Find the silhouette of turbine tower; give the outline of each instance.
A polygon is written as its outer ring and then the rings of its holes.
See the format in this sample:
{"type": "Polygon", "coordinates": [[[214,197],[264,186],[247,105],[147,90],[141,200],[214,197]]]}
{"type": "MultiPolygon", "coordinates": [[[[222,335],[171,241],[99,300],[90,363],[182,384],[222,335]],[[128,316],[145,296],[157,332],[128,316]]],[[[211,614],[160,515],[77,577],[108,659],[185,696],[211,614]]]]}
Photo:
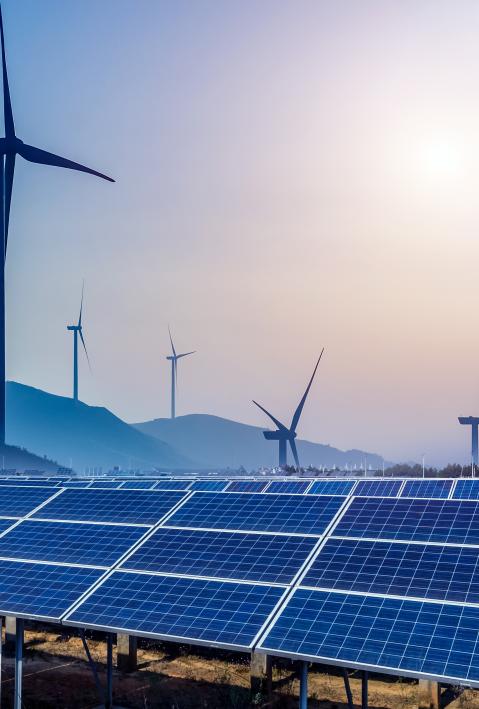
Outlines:
{"type": "Polygon", "coordinates": [[[474,468],[477,468],[478,462],[478,437],[479,417],[467,416],[469,417],[459,417],[458,419],[460,424],[465,425],[471,425],[471,461],[474,468]]]}
{"type": "Polygon", "coordinates": [[[3,23],[0,6],[0,29],[2,64],[3,90],[4,121],[5,137],[0,139],[0,236],[3,241],[3,248],[0,247],[3,257],[0,267],[0,445],[5,445],[5,392],[6,388],[5,373],[5,268],[11,200],[16,156],[19,155],[29,162],[65,168],[88,173],[109,181],[114,182],[112,178],[75,162],[26,144],[16,136],[9,87],[6,62],[3,23]]]}

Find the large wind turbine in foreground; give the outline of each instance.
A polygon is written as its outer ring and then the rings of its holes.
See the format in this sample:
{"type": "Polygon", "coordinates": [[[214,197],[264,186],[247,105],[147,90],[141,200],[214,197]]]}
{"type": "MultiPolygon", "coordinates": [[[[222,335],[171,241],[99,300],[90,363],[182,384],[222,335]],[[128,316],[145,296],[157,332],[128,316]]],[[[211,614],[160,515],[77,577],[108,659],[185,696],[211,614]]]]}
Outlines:
{"type": "Polygon", "coordinates": [[[265,408],[255,401],[252,402],[261,409],[273,422],[277,427],[277,431],[264,431],[263,434],[267,440],[278,440],[279,444],[279,467],[287,465],[287,443],[289,442],[297,468],[300,468],[300,464],[295,441],[297,435],[296,430],[302,411],[322,356],[324,351],[324,347],[321,352],[308,385],[298,406],[293,416],[291,424],[289,428],[282,423],[269,412],[265,408]]]}
{"type": "Polygon", "coordinates": [[[83,305],[84,289],[82,286],[82,292],[80,309],[78,323],[73,325],[68,325],[66,330],[73,331],[74,335],[73,344],[73,398],[75,402],[78,402],[78,337],[80,337],[85,352],[89,367],[90,367],[90,362],[83,334],[82,325],[82,313],[83,305]]]}
{"type": "Polygon", "coordinates": [[[172,355],[167,356],[166,359],[171,361],[171,418],[174,419],[176,415],[176,399],[177,377],[177,361],[181,358],[188,356],[195,353],[195,351],[177,354],[174,346],[171,334],[170,328],[168,328],[170,340],[172,351],[172,355]]]}
{"type": "Polygon", "coordinates": [[[0,239],[4,241],[2,250],[3,256],[0,266],[0,445],[5,444],[5,265],[11,200],[16,156],[18,155],[30,162],[66,168],[91,174],[109,181],[114,182],[110,177],[77,163],[56,155],[26,144],[16,136],[9,87],[5,55],[5,47],[2,16],[0,7],[0,25],[2,64],[4,119],[5,137],[0,139],[0,239]]]}

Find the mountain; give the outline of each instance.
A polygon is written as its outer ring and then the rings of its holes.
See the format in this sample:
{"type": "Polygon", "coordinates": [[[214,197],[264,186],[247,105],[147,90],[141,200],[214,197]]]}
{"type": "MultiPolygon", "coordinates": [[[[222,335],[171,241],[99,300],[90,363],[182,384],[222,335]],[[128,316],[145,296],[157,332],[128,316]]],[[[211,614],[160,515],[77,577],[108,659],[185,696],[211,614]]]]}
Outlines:
{"type": "Polygon", "coordinates": [[[0,446],[0,466],[9,473],[14,470],[19,473],[29,472],[31,475],[43,473],[48,473],[57,474],[59,467],[57,463],[45,457],[40,457],[30,452],[24,448],[10,445],[0,446]]]}
{"type": "MultiPolygon", "coordinates": [[[[274,442],[265,440],[261,428],[206,414],[193,414],[170,419],[160,419],[134,424],[139,431],[167,442],[184,455],[197,460],[202,468],[236,468],[243,466],[247,469],[256,469],[261,466],[271,467],[278,464],[278,445],[274,442]]],[[[330,466],[359,465],[365,463],[374,467],[381,467],[383,459],[378,455],[357,450],[342,451],[327,445],[300,440],[296,440],[301,465],[330,466]]],[[[292,458],[288,449],[288,461],[292,458]]]]}
{"type": "Polygon", "coordinates": [[[150,468],[155,467],[166,469],[191,468],[194,464],[189,457],[176,452],[170,445],[127,424],[103,407],[93,407],[80,402],[76,403],[70,398],[58,396],[15,382],[7,382],[7,440],[9,444],[23,447],[59,461],[63,465],[72,467],[78,472],[84,472],[85,468],[102,467],[104,472],[116,466],[123,468],[150,468]]]}

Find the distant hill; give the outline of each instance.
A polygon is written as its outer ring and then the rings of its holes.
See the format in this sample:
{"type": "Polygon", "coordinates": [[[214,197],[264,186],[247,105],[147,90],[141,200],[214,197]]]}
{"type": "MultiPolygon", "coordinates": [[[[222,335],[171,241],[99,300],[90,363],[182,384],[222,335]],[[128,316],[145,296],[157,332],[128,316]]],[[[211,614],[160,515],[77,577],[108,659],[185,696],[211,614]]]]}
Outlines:
{"type": "MultiPolygon", "coordinates": [[[[139,431],[167,442],[182,454],[198,461],[202,468],[237,468],[242,465],[247,469],[253,469],[262,466],[272,467],[278,463],[278,445],[274,441],[265,441],[261,428],[206,414],[192,414],[171,419],[160,419],[134,424],[139,431]]],[[[382,466],[382,458],[378,455],[357,450],[342,451],[331,446],[300,440],[296,440],[301,465],[329,466],[360,465],[366,460],[367,464],[376,467],[382,466]]],[[[293,460],[288,448],[288,461],[293,460]]]]}
{"type": "Polygon", "coordinates": [[[190,457],[176,452],[170,445],[127,424],[103,407],[92,407],[80,402],[75,404],[71,398],[61,397],[15,382],[7,382],[7,442],[59,461],[62,465],[69,466],[71,459],[74,470],[82,473],[86,467],[102,467],[104,471],[117,466],[124,468],[131,467],[172,469],[194,467],[190,457]]]}
{"type": "Polygon", "coordinates": [[[15,470],[20,473],[30,472],[30,474],[50,473],[57,474],[59,466],[58,463],[47,458],[37,456],[24,448],[10,445],[0,446],[0,466],[3,470],[8,471],[15,470]]]}

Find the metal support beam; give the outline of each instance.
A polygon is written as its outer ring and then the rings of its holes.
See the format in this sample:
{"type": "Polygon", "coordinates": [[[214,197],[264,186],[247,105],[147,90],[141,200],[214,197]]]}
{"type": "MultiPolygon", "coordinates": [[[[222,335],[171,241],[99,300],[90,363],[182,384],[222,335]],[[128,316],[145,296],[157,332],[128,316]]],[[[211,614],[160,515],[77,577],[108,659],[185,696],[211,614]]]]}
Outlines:
{"type": "Polygon", "coordinates": [[[95,682],[96,687],[99,695],[100,700],[102,702],[104,693],[98,674],[96,666],[92,658],[86,639],[85,635],[84,630],[80,630],[80,634],[87,659],[93,674],[95,682]]]}
{"type": "Polygon", "coordinates": [[[250,685],[251,695],[253,698],[260,694],[267,693],[270,697],[272,694],[272,662],[270,656],[263,654],[251,653],[250,670],[250,685]]]}
{"type": "Polygon", "coordinates": [[[300,684],[300,688],[299,709],[307,709],[308,699],[308,673],[309,663],[305,661],[301,662],[300,684]]]}
{"type": "Polygon", "coordinates": [[[23,663],[24,628],[24,623],[23,619],[16,619],[16,639],[15,662],[15,676],[14,699],[14,709],[22,709],[22,685],[23,663]]]}
{"type": "Polygon", "coordinates": [[[342,668],[342,670],[344,681],[345,688],[347,699],[349,709],[354,709],[353,699],[350,685],[348,672],[346,668],[342,668]]]}
{"type": "Polygon", "coordinates": [[[16,635],[16,618],[11,616],[5,616],[5,655],[10,657],[14,657],[15,653],[16,635]]]}
{"type": "Polygon", "coordinates": [[[112,633],[107,633],[107,679],[106,688],[105,705],[105,709],[112,709],[113,705],[113,637],[112,633]]]}
{"type": "Polygon", "coordinates": [[[126,634],[117,634],[117,669],[123,672],[133,672],[137,670],[137,637],[126,634]]]}
{"type": "Polygon", "coordinates": [[[440,709],[441,705],[441,690],[440,683],[429,680],[419,680],[418,690],[419,688],[418,706],[424,709],[440,709]]]}
{"type": "Polygon", "coordinates": [[[368,709],[368,684],[369,674],[367,671],[363,671],[362,676],[362,709],[368,709]]]}

